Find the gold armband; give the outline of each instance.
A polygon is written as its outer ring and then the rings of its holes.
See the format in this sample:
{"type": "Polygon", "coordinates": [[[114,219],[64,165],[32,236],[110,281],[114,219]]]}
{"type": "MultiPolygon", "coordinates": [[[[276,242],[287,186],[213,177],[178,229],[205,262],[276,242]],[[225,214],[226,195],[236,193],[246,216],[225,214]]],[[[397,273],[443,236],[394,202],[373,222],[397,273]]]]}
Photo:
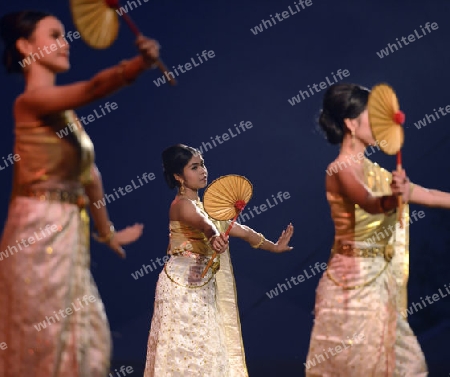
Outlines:
{"type": "Polygon", "coordinates": [[[260,240],[258,244],[254,245],[250,245],[254,248],[257,249],[264,243],[265,239],[265,237],[260,233],[257,234],[260,236],[260,240]]]}

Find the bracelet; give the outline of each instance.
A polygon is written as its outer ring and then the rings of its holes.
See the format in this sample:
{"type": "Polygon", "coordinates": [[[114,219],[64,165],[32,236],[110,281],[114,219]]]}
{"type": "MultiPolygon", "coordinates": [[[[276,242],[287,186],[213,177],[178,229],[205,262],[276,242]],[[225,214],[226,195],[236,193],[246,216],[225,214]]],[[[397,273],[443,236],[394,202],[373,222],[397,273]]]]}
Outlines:
{"type": "Polygon", "coordinates": [[[258,249],[264,242],[266,240],[264,236],[260,233],[257,234],[260,236],[260,241],[259,243],[255,245],[251,245],[253,248],[258,249]]]}
{"type": "Polygon", "coordinates": [[[105,236],[99,236],[99,235],[95,233],[92,235],[94,239],[98,242],[107,244],[111,241],[115,234],[115,229],[113,223],[110,222],[110,229],[109,233],[105,236]]]}
{"type": "Polygon", "coordinates": [[[119,63],[118,68],[119,74],[122,80],[125,85],[129,85],[134,82],[134,79],[127,79],[127,77],[125,75],[125,68],[128,62],[127,60],[123,60],[119,63]]]}

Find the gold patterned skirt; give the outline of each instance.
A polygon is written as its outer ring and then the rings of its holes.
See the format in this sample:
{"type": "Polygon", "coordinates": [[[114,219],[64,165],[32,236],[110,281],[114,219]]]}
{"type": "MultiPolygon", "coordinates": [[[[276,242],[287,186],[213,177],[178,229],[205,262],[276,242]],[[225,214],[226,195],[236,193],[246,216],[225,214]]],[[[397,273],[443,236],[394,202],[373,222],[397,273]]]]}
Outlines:
{"type": "Polygon", "coordinates": [[[327,271],[322,277],[317,288],[315,310],[315,318],[308,355],[305,364],[307,377],[360,377],[364,376],[377,377],[426,377],[428,373],[423,353],[408,323],[402,316],[397,307],[397,285],[391,263],[387,262],[383,256],[367,257],[354,257],[338,254],[332,257],[327,271]],[[358,288],[346,289],[336,284],[337,282],[346,287],[353,286],[358,288]]]}
{"type": "Polygon", "coordinates": [[[16,197],[11,203],[0,246],[0,343],[6,344],[6,349],[0,350],[0,377],[104,377],[109,373],[110,351],[111,347],[110,332],[104,308],[91,274],[88,239],[86,235],[86,221],[77,205],[28,197],[16,197]]]}

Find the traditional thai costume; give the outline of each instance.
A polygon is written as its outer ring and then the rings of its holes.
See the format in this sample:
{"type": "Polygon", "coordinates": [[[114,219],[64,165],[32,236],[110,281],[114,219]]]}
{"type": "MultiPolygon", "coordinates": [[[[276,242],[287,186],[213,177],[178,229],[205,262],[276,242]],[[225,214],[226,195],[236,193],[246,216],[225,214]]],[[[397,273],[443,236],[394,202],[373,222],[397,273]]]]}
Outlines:
{"type": "MultiPolygon", "coordinates": [[[[322,277],[317,289],[314,326],[312,332],[309,351],[305,365],[307,377],[405,377],[427,377],[427,368],[422,351],[406,319],[407,287],[409,264],[409,206],[404,204],[402,216],[403,229],[397,221],[397,213],[385,214],[370,214],[340,195],[327,192],[327,197],[335,227],[335,240],[327,270],[322,277]]],[[[365,186],[375,196],[391,195],[390,183],[391,174],[366,158],[364,164],[365,186]]]]}
{"type": "Polygon", "coordinates": [[[105,377],[109,371],[111,344],[109,327],[103,305],[90,271],[89,230],[89,219],[86,209],[87,201],[83,185],[89,183],[94,160],[94,149],[91,141],[72,110],[44,117],[40,122],[17,123],[15,129],[15,153],[21,157],[14,165],[14,183],[8,214],[0,245],[1,256],[0,265],[0,342],[6,343],[7,349],[0,351],[0,376],[7,377],[105,377]]]}
{"type": "MultiPolygon", "coordinates": [[[[201,275],[213,252],[204,233],[178,221],[170,221],[170,240],[168,251],[170,257],[159,276],[157,284],[153,315],[148,343],[146,365],[144,377],[196,377],[200,376],[217,377],[248,377],[247,372],[237,302],[235,282],[230,258],[229,249],[220,255],[203,279],[201,275]]],[[[211,219],[219,232],[225,232],[229,222],[219,222],[211,219]]],[[[201,202],[194,201],[195,205],[206,216],[201,202]]]]}

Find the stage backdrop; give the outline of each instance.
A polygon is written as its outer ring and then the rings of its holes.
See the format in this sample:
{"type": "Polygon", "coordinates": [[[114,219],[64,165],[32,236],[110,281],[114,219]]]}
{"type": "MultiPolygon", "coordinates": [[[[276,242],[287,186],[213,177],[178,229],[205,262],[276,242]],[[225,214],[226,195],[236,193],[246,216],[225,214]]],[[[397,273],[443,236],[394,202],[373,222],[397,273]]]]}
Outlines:
{"type": "MultiPolygon", "coordinates": [[[[237,285],[245,348],[250,376],[303,376],[313,318],[314,295],[323,264],[327,262],[333,237],[333,230],[324,189],[327,164],[337,156],[338,148],[327,145],[315,124],[324,90],[334,82],[354,82],[370,87],[380,82],[387,82],[395,88],[406,116],[403,162],[410,179],[427,187],[450,191],[449,167],[450,125],[449,65],[450,5],[445,1],[400,1],[384,0],[365,2],[348,0],[196,1],[163,2],[136,0],[124,2],[122,12],[128,12],[145,34],[160,41],[162,57],[179,82],[178,87],[171,87],[157,70],[146,72],[132,85],[91,105],[76,110],[85,119],[85,128],[95,143],[98,166],[102,172],[110,216],[118,229],[139,221],[145,224],[143,238],[127,248],[127,260],[121,261],[108,248],[92,242],[92,270],[104,301],[114,336],[114,366],[133,366],[136,375],[140,375],[144,364],[156,283],[168,242],[168,209],[175,192],[168,189],[162,176],[161,151],[169,145],[183,143],[202,148],[211,179],[230,173],[247,176],[254,185],[254,196],[241,222],[276,240],[289,221],[296,225],[292,252],[279,255],[253,249],[239,240],[231,240],[231,251],[237,285]],[[134,188],[124,195],[111,196],[128,185],[134,188]],[[298,285],[286,282],[300,275],[306,276],[298,285]]],[[[411,312],[409,320],[424,350],[432,376],[447,376],[450,372],[448,341],[450,334],[450,298],[441,296],[430,304],[425,299],[449,287],[450,211],[412,206],[410,211],[423,211],[410,226],[411,251],[409,293],[411,312]]],[[[135,54],[134,36],[122,21],[117,41],[107,50],[92,50],[78,36],[69,11],[69,1],[39,0],[17,0],[0,4],[1,14],[30,7],[50,11],[61,19],[71,37],[71,70],[57,79],[60,85],[90,78],[101,70],[135,54]]],[[[12,103],[24,87],[20,76],[9,76],[1,69],[0,109],[2,129],[0,141],[0,218],[6,219],[11,186],[12,168],[8,157],[13,147],[12,103]]],[[[375,149],[370,151],[370,158],[390,170],[395,169],[395,159],[375,149]]]]}

